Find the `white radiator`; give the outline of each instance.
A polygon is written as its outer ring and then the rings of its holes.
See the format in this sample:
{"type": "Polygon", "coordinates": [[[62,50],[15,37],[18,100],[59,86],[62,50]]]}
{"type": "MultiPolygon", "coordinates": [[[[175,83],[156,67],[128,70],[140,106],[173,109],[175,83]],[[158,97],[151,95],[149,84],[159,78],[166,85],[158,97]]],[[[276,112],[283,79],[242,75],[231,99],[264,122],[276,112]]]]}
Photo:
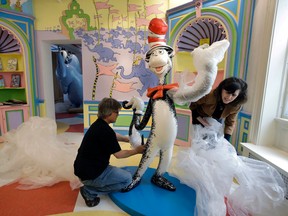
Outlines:
{"type": "MultiPolygon", "coordinates": [[[[266,162],[267,163],[274,167],[279,172],[283,179],[287,189],[288,191],[288,153],[273,147],[257,146],[253,144],[247,143],[240,143],[243,147],[243,153],[242,155],[250,158],[266,162]]],[[[282,216],[287,216],[288,208],[288,192],[286,192],[285,198],[286,198],[284,202],[272,209],[266,211],[265,214],[257,215],[252,215],[255,216],[269,216],[273,215],[282,216]]]]}
{"type": "MultiPolygon", "coordinates": [[[[265,160],[265,162],[269,163],[272,166],[277,169],[281,176],[285,184],[287,189],[285,197],[288,201],[288,175],[281,171],[279,171],[279,168],[272,163],[265,160]]],[[[252,152],[248,150],[248,154],[247,157],[257,160],[264,161],[260,159],[262,158],[256,156],[255,153],[252,152]]],[[[247,155],[242,155],[245,156],[247,155]]]]}

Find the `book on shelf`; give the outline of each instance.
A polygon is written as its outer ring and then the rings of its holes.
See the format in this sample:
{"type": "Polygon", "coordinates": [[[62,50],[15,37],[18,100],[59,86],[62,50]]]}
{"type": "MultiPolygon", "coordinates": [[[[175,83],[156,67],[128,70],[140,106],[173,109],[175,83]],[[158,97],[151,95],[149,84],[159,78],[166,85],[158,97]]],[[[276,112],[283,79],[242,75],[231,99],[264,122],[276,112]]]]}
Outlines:
{"type": "Polygon", "coordinates": [[[5,87],[5,83],[4,76],[2,75],[0,75],[0,88],[4,88],[5,87]]]}
{"type": "Polygon", "coordinates": [[[16,71],[17,69],[17,58],[10,58],[12,59],[8,59],[7,70],[10,71],[16,71]]]}
{"type": "Polygon", "coordinates": [[[3,67],[1,57],[0,60],[0,70],[3,70],[3,67]]]}
{"type": "Polygon", "coordinates": [[[12,74],[11,77],[11,87],[20,87],[21,85],[21,76],[18,74],[12,74]]]}

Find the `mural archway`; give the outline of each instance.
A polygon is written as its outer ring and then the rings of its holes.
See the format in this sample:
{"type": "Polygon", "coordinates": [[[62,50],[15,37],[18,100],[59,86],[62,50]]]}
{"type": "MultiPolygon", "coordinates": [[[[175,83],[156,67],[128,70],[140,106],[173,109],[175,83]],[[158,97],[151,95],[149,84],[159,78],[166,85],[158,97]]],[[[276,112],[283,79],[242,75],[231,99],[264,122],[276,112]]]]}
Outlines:
{"type": "Polygon", "coordinates": [[[13,53],[13,52],[17,53],[21,52],[21,48],[20,43],[16,37],[14,36],[15,35],[3,26],[0,26],[0,53],[13,53]]]}
{"type": "Polygon", "coordinates": [[[4,17],[8,14],[2,13],[0,20],[0,28],[2,29],[2,33],[6,35],[2,39],[6,43],[10,43],[12,46],[5,46],[9,48],[7,49],[2,48],[3,53],[5,52],[9,53],[20,52],[23,54],[23,58],[26,84],[26,92],[27,102],[29,105],[29,115],[36,115],[38,112],[38,103],[38,99],[36,81],[37,78],[34,70],[35,66],[34,59],[34,47],[33,42],[34,44],[33,38],[34,38],[32,22],[33,22],[33,19],[28,18],[23,21],[23,17],[15,15],[15,20],[19,19],[27,25],[18,26],[16,22],[12,22],[8,19],[4,17]],[[13,33],[13,36],[10,35],[13,33]]]}
{"type": "Polygon", "coordinates": [[[169,24],[171,25],[170,28],[169,44],[174,48],[175,52],[175,68],[172,80],[173,79],[178,81],[179,77],[179,72],[185,70],[184,65],[193,70],[193,66],[191,58],[190,53],[195,48],[204,43],[208,43],[210,46],[213,42],[221,40],[225,38],[229,40],[231,44],[223,61],[218,65],[219,69],[219,73],[215,82],[215,86],[226,76],[231,76],[235,75],[234,67],[235,65],[235,61],[236,49],[237,33],[235,27],[231,18],[221,11],[208,9],[203,9],[202,14],[200,18],[196,18],[196,12],[191,13],[186,16],[179,18],[180,17],[173,19],[168,17],[169,24]]]}

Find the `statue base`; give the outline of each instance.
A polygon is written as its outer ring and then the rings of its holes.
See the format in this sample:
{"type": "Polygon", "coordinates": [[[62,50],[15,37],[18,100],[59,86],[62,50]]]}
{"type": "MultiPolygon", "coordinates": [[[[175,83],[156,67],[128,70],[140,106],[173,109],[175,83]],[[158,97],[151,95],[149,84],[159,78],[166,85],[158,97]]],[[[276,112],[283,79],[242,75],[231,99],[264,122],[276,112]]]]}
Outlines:
{"type": "MultiPolygon", "coordinates": [[[[171,176],[166,173],[164,176],[166,178],[175,185],[177,191],[170,191],[160,188],[155,185],[151,183],[151,178],[155,172],[155,169],[151,168],[148,168],[142,178],[140,183],[137,187],[130,191],[125,193],[117,192],[109,194],[110,198],[117,206],[130,215],[186,215],[194,215],[196,204],[196,194],[195,190],[180,182],[178,179],[171,176]]],[[[133,175],[137,168],[138,167],[125,167],[124,169],[128,170],[133,175]]]]}

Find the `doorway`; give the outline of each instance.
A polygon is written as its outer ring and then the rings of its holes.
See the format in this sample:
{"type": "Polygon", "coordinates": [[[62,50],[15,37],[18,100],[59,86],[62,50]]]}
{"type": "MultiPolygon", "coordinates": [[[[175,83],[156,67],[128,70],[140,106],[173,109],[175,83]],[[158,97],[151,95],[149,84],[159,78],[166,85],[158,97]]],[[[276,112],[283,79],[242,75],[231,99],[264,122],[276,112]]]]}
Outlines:
{"type": "Polygon", "coordinates": [[[84,132],[83,109],[83,92],[82,69],[82,57],[81,44],[56,44],[52,44],[51,47],[53,83],[54,100],[55,112],[55,118],[57,125],[58,132],[84,132]],[[81,79],[81,85],[77,84],[71,83],[71,79],[81,79]],[[77,99],[77,103],[75,103],[76,99],[73,99],[74,96],[79,98],[77,99]],[[61,70],[65,70],[64,76],[61,70]],[[79,96],[81,91],[82,98],[79,96]],[[74,90],[70,90],[69,88],[74,88],[74,90]],[[62,69],[61,64],[64,65],[62,69]],[[71,76],[68,80],[68,76],[71,76]],[[75,66],[76,62],[78,64],[75,66]],[[76,93],[78,95],[73,95],[76,93]],[[81,100],[81,103],[78,101],[81,100]],[[77,75],[77,77],[73,77],[77,75]]]}

